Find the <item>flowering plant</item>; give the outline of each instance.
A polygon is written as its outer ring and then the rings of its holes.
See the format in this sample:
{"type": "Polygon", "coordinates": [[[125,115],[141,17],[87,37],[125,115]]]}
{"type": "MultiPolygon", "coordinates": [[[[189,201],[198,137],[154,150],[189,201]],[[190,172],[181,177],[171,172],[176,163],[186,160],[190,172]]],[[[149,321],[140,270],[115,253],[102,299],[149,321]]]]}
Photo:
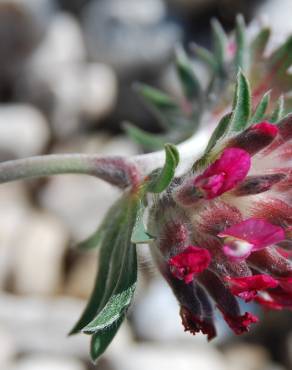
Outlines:
{"type": "Polygon", "coordinates": [[[81,317],[70,334],[82,332],[91,335],[91,356],[94,361],[104,352],[121,325],[134,294],[137,278],[136,245],[148,243],[155,262],[177,298],[184,328],[192,333],[203,332],[209,340],[216,336],[213,314],[214,306],[221,312],[226,322],[236,334],[243,334],[259,318],[248,312],[241,314],[237,297],[247,302],[254,301],[265,307],[273,309],[292,308],[292,266],[290,255],[292,219],[291,204],[292,114],[287,114],[291,108],[289,94],[292,78],[288,71],[292,61],[292,37],[268,56],[265,52],[270,32],[268,28],[261,29],[252,41],[247,37],[243,19],[238,16],[235,34],[228,38],[218,22],[213,22],[214,53],[193,45],[197,56],[204,62],[210,73],[209,84],[202,87],[188,58],[181,50],[177,57],[177,68],[185,96],[180,104],[159,91],[146,86],[139,86],[139,90],[155,111],[165,130],[161,135],[148,134],[129,124],[125,127],[131,137],[146,147],[155,149],[164,144],[164,150],[130,158],[78,154],[50,155],[0,163],[0,182],[4,182],[31,177],[70,173],[93,175],[123,190],[121,197],[109,210],[98,230],[78,247],[82,249],[99,248],[98,270],[92,295],[81,317]],[[216,121],[219,121],[210,137],[208,130],[216,121]]]}

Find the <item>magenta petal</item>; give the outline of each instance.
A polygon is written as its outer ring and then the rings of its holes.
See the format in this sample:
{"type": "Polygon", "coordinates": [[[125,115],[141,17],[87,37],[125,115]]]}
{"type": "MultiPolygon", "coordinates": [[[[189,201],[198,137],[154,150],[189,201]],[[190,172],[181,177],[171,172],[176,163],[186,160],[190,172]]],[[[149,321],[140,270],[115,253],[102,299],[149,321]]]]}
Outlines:
{"type": "Polygon", "coordinates": [[[272,277],[268,275],[262,274],[257,275],[244,277],[225,277],[225,280],[228,284],[232,293],[233,294],[243,299],[247,302],[253,299],[257,296],[257,292],[270,288],[274,288],[279,285],[278,281],[272,277]]]}
{"type": "Polygon", "coordinates": [[[200,175],[195,179],[194,184],[198,188],[202,189],[208,199],[216,197],[233,188],[246,177],[251,165],[251,159],[249,154],[245,150],[237,148],[228,148],[224,150],[219,159],[212,164],[200,175]]]}
{"type": "Polygon", "coordinates": [[[169,265],[171,273],[178,279],[183,280],[187,284],[192,282],[193,278],[199,274],[206,269],[209,265],[211,260],[211,256],[209,251],[205,249],[194,246],[188,246],[183,252],[176,255],[168,260],[169,265]]]}
{"type": "Polygon", "coordinates": [[[249,243],[253,245],[253,251],[262,249],[267,246],[272,245],[281,241],[285,239],[285,235],[284,231],[281,227],[274,225],[263,219],[250,218],[238,224],[234,225],[220,233],[218,236],[223,238],[230,237],[244,241],[249,243]]]}
{"type": "Polygon", "coordinates": [[[251,126],[250,129],[252,130],[256,130],[260,132],[265,135],[270,135],[268,136],[274,137],[278,134],[279,130],[277,126],[267,121],[263,121],[263,122],[258,123],[251,126]]]}

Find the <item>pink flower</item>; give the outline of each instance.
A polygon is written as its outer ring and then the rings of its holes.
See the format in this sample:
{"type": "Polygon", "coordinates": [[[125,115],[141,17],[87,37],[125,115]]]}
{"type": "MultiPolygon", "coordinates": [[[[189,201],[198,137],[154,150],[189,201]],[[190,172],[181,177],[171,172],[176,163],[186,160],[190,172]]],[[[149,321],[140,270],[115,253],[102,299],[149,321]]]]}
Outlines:
{"type": "Polygon", "coordinates": [[[232,189],[246,177],[251,165],[250,155],[244,150],[237,148],[226,148],[219,158],[205,170],[202,174],[195,178],[194,185],[202,191],[205,198],[210,199],[214,198],[232,189]]]}
{"type": "Polygon", "coordinates": [[[254,251],[260,250],[268,246],[279,242],[285,239],[285,235],[284,230],[280,227],[270,223],[264,219],[250,218],[238,224],[236,224],[218,234],[219,238],[224,238],[223,252],[230,258],[234,260],[241,260],[245,259],[254,251]]]}
{"type": "Polygon", "coordinates": [[[270,276],[268,275],[261,274],[257,275],[244,277],[228,277],[230,276],[225,277],[225,281],[227,282],[232,293],[233,294],[243,299],[247,302],[253,300],[257,295],[258,291],[262,291],[269,288],[274,288],[278,286],[278,281],[270,276]]]}
{"type": "Polygon", "coordinates": [[[169,263],[171,273],[177,278],[184,281],[187,284],[191,282],[195,276],[199,275],[203,271],[209,266],[211,260],[211,256],[209,251],[205,249],[194,246],[188,246],[183,252],[176,255],[168,260],[168,265],[169,263]]]}
{"type": "Polygon", "coordinates": [[[250,126],[242,132],[221,139],[208,158],[216,157],[217,159],[197,173],[196,169],[205,162],[198,160],[193,168],[183,176],[176,178],[168,192],[162,195],[153,208],[151,223],[152,228],[151,233],[158,236],[157,241],[152,246],[152,252],[162,273],[167,280],[180,305],[180,312],[185,329],[193,334],[200,332],[205,333],[210,341],[216,334],[214,319],[214,307],[218,308],[229,326],[237,335],[247,332],[252,324],[258,321],[257,317],[248,312],[242,314],[237,298],[256,302],[265,308],[276,309],[292,309],[292,263],[290,259],[292,242],[292,208],[291,203],[292,167],[292,114],[275,125],[265,121],[250,126]]]}

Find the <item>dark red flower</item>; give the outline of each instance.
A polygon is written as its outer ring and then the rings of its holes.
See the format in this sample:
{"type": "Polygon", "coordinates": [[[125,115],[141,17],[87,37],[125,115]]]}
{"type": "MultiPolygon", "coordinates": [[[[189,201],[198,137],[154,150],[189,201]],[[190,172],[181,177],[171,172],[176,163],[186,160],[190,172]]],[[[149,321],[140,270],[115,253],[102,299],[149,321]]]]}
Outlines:
{"type": "Polygon", "coordinates": [[[277,280],[268,275],[260,274],[258,275],[249,276],[243,277],[228,277],[230,276],[225,277],[225,280],[228,284],[232,293],[237,296],[243,299],[247,302],[253,300],[257,295],[258,291],[262,291],[271,288],[275,288],[279,284],[277,280]]]}
{"type": "Polygon", "coordinates": [[[169,259],[168,264],[169,264],[171,273],[177,278],[184,281],[187,284],[191,282],[195,276],[199,274],[209,266],[211,260],[211,256],[209,251],[205,249],[194,246],[188,246],[183,252],[176,255],[169,259]]]}
{"type": "Polygon", "coordinates": [[[225,320],[232,329],[233,330],[235,334],[240,335],[248,331],[251,324],[256,323],[259,321],[258,317],[248,312],[241,316],[235,316],[229,315],[224,312],[222,312],[223,315],[225,320]]]}

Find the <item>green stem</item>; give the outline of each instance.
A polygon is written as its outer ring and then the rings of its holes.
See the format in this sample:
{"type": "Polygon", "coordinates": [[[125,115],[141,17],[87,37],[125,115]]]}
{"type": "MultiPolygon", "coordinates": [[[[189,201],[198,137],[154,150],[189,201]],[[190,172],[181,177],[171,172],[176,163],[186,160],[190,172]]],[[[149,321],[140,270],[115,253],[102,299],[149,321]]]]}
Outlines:
{"type": "Polygon", "coordinates": [[[58,154],[52,155],[39,156],[23,159],[7,161],[0,164],[0,183],[10,182],[15,180],[46,176],[62,174],[85,174],[95,176],[119,187],[124,188],[130,185],[135,185],[139,179],[139,173],[136,167],[133,163],[127,162],[123,157],[108,157],[104,158],[96,155],[76,154],[58,154]]]}
{"type": "MultiPolygon", "coordinates": [[[[128,159],[121,157],[101,157],[95,154],[60,154],[39,156],[9,161],[0,163],[0,183],[10,182],[16,180],[62,174],[84,174],[94,176],[104,180],[118,187],[123,188],[130,186],[137,187],[142,177],[148,175],[151,171],[164,165],[165,155],[165,151],[160,151],[143,155],[138,155],[128,159]]],[[[184,171],[186,167],[191,167],[205,146],[209,136],[208,132],[203,130],[195,135],[178,146],[181,159],[181,163],[179,167],[178,172],[184,171]]]]}

